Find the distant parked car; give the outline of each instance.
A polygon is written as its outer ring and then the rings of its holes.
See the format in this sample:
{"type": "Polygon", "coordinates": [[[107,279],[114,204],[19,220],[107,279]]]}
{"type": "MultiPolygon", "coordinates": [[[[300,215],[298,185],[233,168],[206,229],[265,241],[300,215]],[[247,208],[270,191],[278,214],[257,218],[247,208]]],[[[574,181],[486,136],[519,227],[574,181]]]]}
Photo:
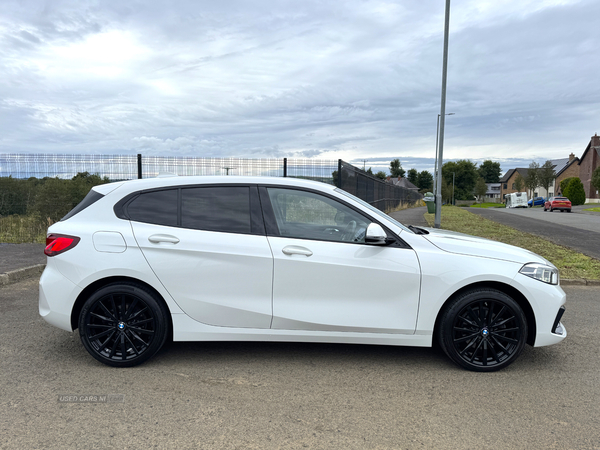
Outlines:
{"type": "Polygon", "coordinates": [[[563,211],[571,212],[571,202],[568,198],[564,197],[551,197],[544,203],[544,211],[548,210],[551,212],[556,209],[563,211]]]}
{"type": "Polygon", "coordinates": [[[545,204],[545,199],[542,197],[536,197],[534,198],[529,200],[528,203],[528,207],[537,206],[544,206],[545,204]]]}

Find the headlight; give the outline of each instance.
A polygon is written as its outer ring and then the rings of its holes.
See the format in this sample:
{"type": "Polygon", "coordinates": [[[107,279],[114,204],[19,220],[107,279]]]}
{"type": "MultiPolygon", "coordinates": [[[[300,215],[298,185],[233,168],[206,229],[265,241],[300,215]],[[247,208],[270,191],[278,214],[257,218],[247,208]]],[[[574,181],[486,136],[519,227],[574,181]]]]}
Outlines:
{"type": "Polygon", "coordinates": [[[556,285],[558,284],[559,277],[558,274],[558,269],[539,263],[530,263],[525,265],[520,269],[520,273],[535,279],[549,284],[556,285]]]}

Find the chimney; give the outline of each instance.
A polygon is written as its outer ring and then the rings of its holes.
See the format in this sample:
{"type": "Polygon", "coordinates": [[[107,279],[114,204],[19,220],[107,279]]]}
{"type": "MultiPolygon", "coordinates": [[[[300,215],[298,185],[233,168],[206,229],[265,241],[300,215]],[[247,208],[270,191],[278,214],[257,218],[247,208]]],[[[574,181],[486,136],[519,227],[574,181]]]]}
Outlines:
{"type": "Polygon", "coordinates": [[[574,152],[573,154],[572,152],[569,156],[569,162],[573,161],[575,158],[574,152]]]}
{"type": "Polygon", "coordinates": [[[600,147],[600,137],[599,137],[596,132],[595,134],[591,139],[591,147],[600,147]]]}

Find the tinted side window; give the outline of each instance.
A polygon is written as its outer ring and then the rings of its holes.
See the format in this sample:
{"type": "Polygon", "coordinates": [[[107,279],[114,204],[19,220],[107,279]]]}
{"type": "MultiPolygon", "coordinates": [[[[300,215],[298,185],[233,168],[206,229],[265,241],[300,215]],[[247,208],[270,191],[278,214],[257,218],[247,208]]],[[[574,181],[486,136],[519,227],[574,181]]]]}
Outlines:
{"type": "Polygon", "coordinates": [[[360,214],[341,203],[328,197],[305,191],[275,188],[267,188],[268,193],[279,230],[281,236],[296,238],[360,243],[364,243],[365,232],[370,221],[360,214]]]}
{"type": "Polygon", "coordinates": [[[182,227],[201,230],[240,233],[251,233],[250,204],[250,187],[226,186],[228,187],[203,187],[182,189],[182,227]]]}
{"type": "Polygon", "coordinates": [[[127,210],[130,219],[134,221],[169,226],[177,226],[178,200],[178,189],[165,190],[143,193],[136,198],[128,205],[127,210]]]}

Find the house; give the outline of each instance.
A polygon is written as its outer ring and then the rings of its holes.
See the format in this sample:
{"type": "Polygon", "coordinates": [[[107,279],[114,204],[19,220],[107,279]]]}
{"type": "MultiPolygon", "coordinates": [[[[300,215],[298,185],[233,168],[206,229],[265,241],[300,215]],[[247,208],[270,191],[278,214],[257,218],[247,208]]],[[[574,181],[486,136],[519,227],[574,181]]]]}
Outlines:
{"type": "Polygon", "coordinates": [[[578,164],[580,160],[572,153],[571,153],[566,163],[561,166],[560,164],[555,167],[556,174],[551,190],[550,196],[556,195],[557,196],[562,194],[560,191],[560,182],[566,178],[575,177],[579,177],[580,172],[580,168],[578,164]]]}
{"type": "Polygon", "coordinates": [[[399,186],[417,192],[419,191],[419,188],[410,182],[407,178],[401,177],[393,178],[389,176],[388,176],[386,180],[386,182],[392,183],[395,186],[399,186]]]}
{"type": "MultiPolygon", "coordinates": [[[[515,187],[515,181],[518,175],[519,175],[525,180],[527,176],[528,170],[527,168],[516,168],[508,170],[505,174],[500,180],[501,187],[500,192],[500,198],[504,199],[506,194],[509,194],[514,192],[518,192],[515,187]]],[[[524,191],[525,187],[521,190],[524,191]]]]}
{"type": "Polygon", "coordinates": [[[502,202],[501,189],[502,183],[486,183],[487,189],[485,199],[488,202],[493,202],[500,203],[502,202]]]}
{"type": "Polygon", "coordinates": [[[590,142],[582,155],[578,163],[579,169],[579,175],[584,187],[586,198],[586,203],[600,203],[600,196],[598,191],[591,183],[591,178],[594,170],[600,166],[600,137],[595,134],[590,140],[590,142]]]}
{"type": "MultiPolygon", "coordinates": [[[[575,176],[579,176],[579,160],[572,152],[568,158],[550,160],[555,170],[555,177],[547,192],[544,187],[539,186],[535,188],[534,192],[530,193],[532,197],[540,196],[546,198],[551,197],[555,195],[559,195],[560,189],[560,182],[566,178],[575,176]]],[[[501,198],[504,199],[504,195],[517,191],[514,186],[515,180],[519,173],[525,181],[529,168],[517,168],[508,170],[500,181],[502,185],[501,188],[501,198]]],[[[526,191],[525,187],[523,190],[526,191]]]]}

